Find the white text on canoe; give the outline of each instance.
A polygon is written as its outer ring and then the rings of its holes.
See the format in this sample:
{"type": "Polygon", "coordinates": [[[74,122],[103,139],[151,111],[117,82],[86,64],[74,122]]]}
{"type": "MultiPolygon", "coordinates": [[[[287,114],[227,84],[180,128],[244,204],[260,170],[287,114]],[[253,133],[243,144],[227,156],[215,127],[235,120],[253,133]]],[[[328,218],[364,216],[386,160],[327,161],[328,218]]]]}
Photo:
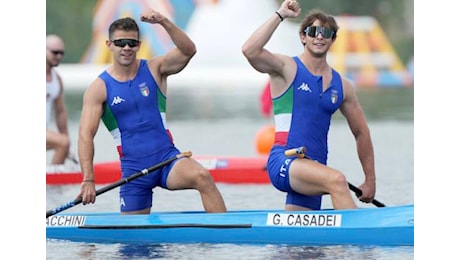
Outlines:
{"type": "Polygon", "coordinates": [[[65,227],[74,226],[83,226],[85,222],[86,216],[80,216],[74,215],[76,216],[52,216],[48,218],[47,219],[47,226],[61,226],[65,227]]]}
{"type": "Polygon", "coordinates": [[[304,227],[341,227],[341,214],[296,214],[274,213],[269,213],[267,216],[267,220],[266,224],[272,226],[281,226],[304,227]]]}

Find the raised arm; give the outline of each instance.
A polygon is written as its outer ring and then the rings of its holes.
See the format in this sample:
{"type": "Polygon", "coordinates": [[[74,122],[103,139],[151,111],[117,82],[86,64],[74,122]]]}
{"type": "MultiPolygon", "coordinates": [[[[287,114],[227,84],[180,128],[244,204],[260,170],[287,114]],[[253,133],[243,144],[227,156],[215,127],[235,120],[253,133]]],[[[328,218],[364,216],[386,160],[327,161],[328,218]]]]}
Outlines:
{"type": "Polygon", "coordinates": [[[160,60],[156,59],[155,62],[159,62],[159,72],[163,77],[180,72],[188,63],[193,56],[195,55],[196,51],[196,47],[193,41],[178,27],[167,18],[160,13],[154,10],[150,9],[141,14],[141,21],[146,22],[153,24],[159,24],[164,28],[171,38],[176,47],[171,50],[164,56],[159,59],[160,60]]]}
{"type": "Polygon", "coordinates": [[[282,74],[284,65],[289,59],[289,57],[285,55],[274,54],[264,48],[272,36],[275,31],[283,20],[289,18],[295,18],[300,14],[301,10],[297,2],[298,1],[285,0],[281,5],[278,11],[273,13],[268,20],[257,29],[242,46],[242,52],[252,66],[259,72],[271,74],[282,74]]]}

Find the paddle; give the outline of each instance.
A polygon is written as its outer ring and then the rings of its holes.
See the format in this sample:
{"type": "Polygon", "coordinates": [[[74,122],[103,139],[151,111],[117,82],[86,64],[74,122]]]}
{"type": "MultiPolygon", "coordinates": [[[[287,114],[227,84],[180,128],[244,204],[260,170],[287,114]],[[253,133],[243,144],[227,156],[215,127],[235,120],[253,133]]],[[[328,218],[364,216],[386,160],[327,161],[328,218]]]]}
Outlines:
{"type": "Polygon", "coordinates": [[[67,157],[67,159],[71,160],[73,163],[78,164],[79,164],[79,162],[75,155],[76,154],[74,154],[70,152],[69,153],[67,157]]]}
{"type": "MultiPolygon", "coordinates": [[[[302,146],[302,147],[295,148],[288,150],[285,151],[285,155],[288,156],[298,155],[296,156],[300,158],[305,158],[310,159],[306,154],[306,148],[302,146]]],[[[358,197],[362,195],[362,190],[359,189],[359,188],[348,182],[349,189],[353,191],[357,196],[358,197]]],[[[375,199],[374,199],[370,202],[373,204],[378,207],[385,207],[385,205],[377,200],[375,199]]]]}
{"type": "MultiPolygon", "coordinates": [[[[362,190],[359,189],[359,188],[348,182],[349,189],[353,191],[357,196],[358,197],[362,195],[362,190]]],[[[378,207],[387,207],[384,204],[375,199],[374,199],[370,202],[373,204],[378,207]]]]}
{"type": "MultiPolygon", "coordinates": [[[[157,164],[149,168],[143,169],[143,170],[132,175],[126,178],[124,178],[114,183],[101,188],[96,191],[96,196],[97,196],[113,189],[131,181],[145,175],[149,174],[149,173],[169,164],[173,161],[180,158],[185,157],[189,157],[193,154],[189,151],[188,152],[184,152],[177,155],[171,158],[157,164]]],[[[81,197],[79,198],[64,204],[54,209],[46,211],[46,218],[47,218],[60,212],[67,209],[79,204],[83,201],[81,197]]]]}

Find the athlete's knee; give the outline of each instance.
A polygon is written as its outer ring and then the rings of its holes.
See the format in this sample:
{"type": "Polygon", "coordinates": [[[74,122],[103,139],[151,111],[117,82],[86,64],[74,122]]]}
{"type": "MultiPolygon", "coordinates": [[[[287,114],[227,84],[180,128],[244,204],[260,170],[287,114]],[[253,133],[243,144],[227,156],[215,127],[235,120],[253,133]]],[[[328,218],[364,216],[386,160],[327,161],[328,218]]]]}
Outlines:
{"type": "Polygon", "coordinates": [[[71,145],[69,136],[67,135],[62,134],[61,136],[60,134],[59,142],[58,144],[59,148],[66,151],[70,149],[70,145],[71,145]]]}
{"type": "Polygon", "coordinates": [[[70,139],[68,135],[65,135],[63,142],[63,147],[67,149],[67,151],[70,147],[70,139]]]}
{"type": "Polygon", "coordinates": [[[195,179],[194,182],[196,187],[199,189],[203,189],[209,187],[210,185],[214,185],[214,181],[211,175],[209,170],[203,167],[201,167],[196,171],[195,175],[195,179]]]}
{"type": "Polygon", "coordinates": [[[339,193],[341,193],[347,191],[348,189],[347,181],[345,175],[341,172],[337,170],[334,170],[329,173],[328,174],[327,189],[330,194],[339,193]]]}

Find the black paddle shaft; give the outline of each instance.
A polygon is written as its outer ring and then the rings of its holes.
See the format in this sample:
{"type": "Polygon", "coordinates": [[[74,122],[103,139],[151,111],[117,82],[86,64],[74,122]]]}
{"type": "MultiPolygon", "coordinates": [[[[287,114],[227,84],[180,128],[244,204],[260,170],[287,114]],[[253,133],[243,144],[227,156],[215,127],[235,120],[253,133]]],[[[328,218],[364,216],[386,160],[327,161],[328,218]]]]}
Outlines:
{"type": "MultiPolygon", "coordinates": [[[[113,189],[131,181],[140,177],[148,174],[156,170],[169,164],[173,161],[179,158],[184,157],[189,157],[193,154],[190,151],[188,152],[181,153],[165,161],[159,163],[149,168],[144,169],[141,171],[120,180],[114,183],[101,188],[96,191],[96,196],[97,196],[113,189]]],[[[54,209],[46,211],[46,218],[47,218],[60,212],[79,204],[83,201],[81,197],[74,200],[64,204],[54,209]]]]}
{"type": "MultiPolygon", "coordinates": [[[[349,189],[353,191],[358,197],[362,195],[362,190],[350,183],[348,183],[349,187],[349,189]]],[[[373,204],[378,207],[385,207],[385,205],[377,200],[375,199],[374,199],[370,202],[373,204]]]]}

